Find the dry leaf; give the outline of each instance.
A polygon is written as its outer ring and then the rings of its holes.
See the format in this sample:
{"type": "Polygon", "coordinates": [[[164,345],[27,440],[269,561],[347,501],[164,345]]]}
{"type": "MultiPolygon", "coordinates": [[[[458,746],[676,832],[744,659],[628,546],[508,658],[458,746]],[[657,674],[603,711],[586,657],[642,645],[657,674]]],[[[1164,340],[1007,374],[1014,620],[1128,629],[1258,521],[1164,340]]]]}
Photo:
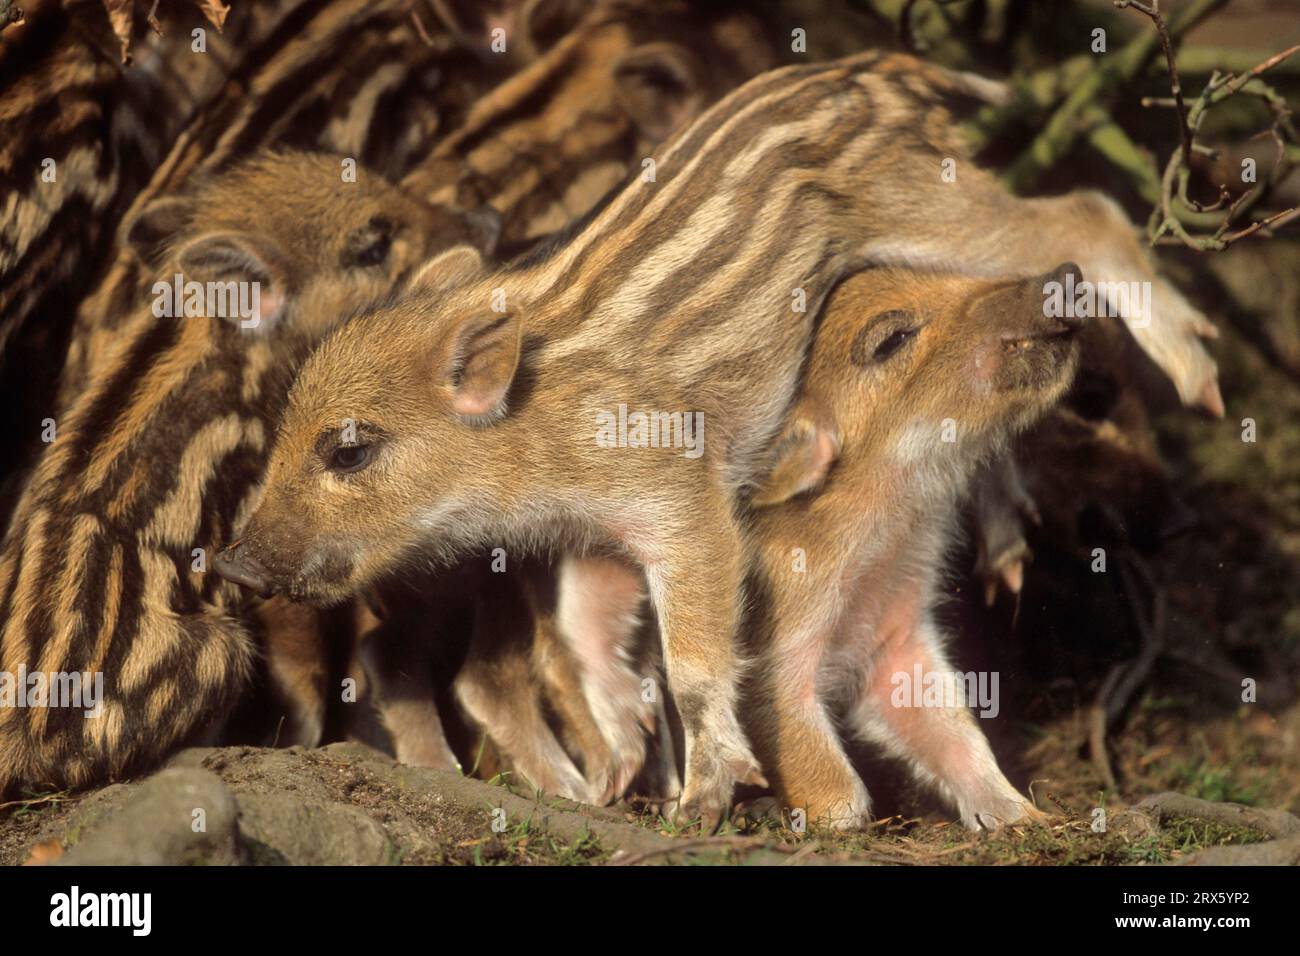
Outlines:
{"type": "Polygon", "coordinates": [[[134,8],[134,0],[102,0],[114,34],[119,41],[121,62],[125,65],[130,63],[131,34],[134,8]]]}
{"type": "Polygon", "coordinates": [[[37,844],[33,846],[28,857],[22,865],[27,866],[38,866],[47,865],[59,859],[63,853],[63,847],[58,839],[52,839],[37,844]]]}
{"type": "Polygon", "coordinates": [[[230,11],[230,6],[222,0],[195,0],[196,4],[211,23],[221,32],[225,21],[230,11]]]}

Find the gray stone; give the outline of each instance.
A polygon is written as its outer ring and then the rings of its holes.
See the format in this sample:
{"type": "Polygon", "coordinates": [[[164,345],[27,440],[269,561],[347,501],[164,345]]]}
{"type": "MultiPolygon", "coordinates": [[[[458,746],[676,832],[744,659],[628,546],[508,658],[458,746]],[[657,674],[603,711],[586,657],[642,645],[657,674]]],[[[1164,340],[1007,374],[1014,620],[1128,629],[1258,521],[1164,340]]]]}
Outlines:
{"type": "Polygon", "coordinates": [[[243,862],[237,827],[238,810],[233,797],[218,776],[200,768],[167,769],[138,783],[108,788],[99,798],[81,809],[67,827],[64,840],[72,845],[57,863],[61,865],[231,865],[243,862]]]}
{"type": "Polygon", "coordinates": [[[263,794],[243,793],[238,797],[240,808],[240,832],[251,863],[265,865],[384,865],[398,863],[398,854],[383,828],[360,809],[345,805],[303,800],[292,794],[263,794]]]}

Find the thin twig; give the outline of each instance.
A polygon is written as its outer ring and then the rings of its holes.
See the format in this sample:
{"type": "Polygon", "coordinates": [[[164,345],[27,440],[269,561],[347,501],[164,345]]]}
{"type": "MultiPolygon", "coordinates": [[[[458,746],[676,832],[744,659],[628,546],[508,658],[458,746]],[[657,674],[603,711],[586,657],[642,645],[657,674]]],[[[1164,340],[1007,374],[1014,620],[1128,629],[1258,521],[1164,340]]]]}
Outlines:
{"type": "Polygon", "coordinates": [[[426,46],[431,47],[435,45],[423,24],[416,9],[412,8],[410,11],[410,16],[419,37],[426,46]]]}
{"type": "Polygon", "coordinates": [[[0,810],[6,809],[12,807],[28,807],[51,802],[62,802],[70,799],[70,795],[68,791],[61,791],[56,793],[46,795],[39,797],[0,803],[0,810]]]}
{"type": "MultiPolygon", "coordinates": [[[[1240,240],[1259,233],[1268,234],[1300,216],[1300,207],[1283,210],[1232,232],[1239,217],[1259,202],[1288,173],[1290,161],[1289,139],[1296,139],[1289,106],[1285,99],[1259,78],[1300,51],[1300,44],[1274,54],[1239,75],[1214,73],[1189,110],[1183,101],[1176,65],[1169,63],[1173,98],[1144,98],[1143,105],[1162,107],[1173,106],[1179,113],[1181,149],[1170,157],[1162,177],[1156,211],[1147,230],[1152,243],[1174,241],[1199,251],[1221,250],[1240,240]],[[1234,199],[1226,183],[1219,183],[1217,200],[1204,204],[1189,195],[1193,154],[1217,155],[1196,140],[1209,108],[1240,92],[1263,99],[1275,115],[1271,129],[1258,135],[1271,135],[1277,145],[1276,160],[1267,182],[1252,187],[1234,199]],[[1186,228],[1185,216],[1175,209],[1174,200],[1194,215],[1220,213],[1210,234],[1195,235],[1186,228]]],[[[1159,31],[1162,22],[1156,1],[1149,7],[1140,3],[1115,0],[1117,6],[1131,6],[1152,17],[1159,31]]]]}
{"type": "Polygon", "coordinates": [[[1188,122],[1188,110],[1183,98],[1182,88],[1172,43],[1165,19],[1159,9],[1159,0],[1152,0],[1150,7],[1136,0],[1114,0],[1114,5],[1120,9],[1131,7],[1150,17],[1155,25],[1166,61],[1171,83],[1171,89],[1178,116],[1181,147],[1184,163],[1190,167],[1192,160],[1192,137],[1188,122]]]}
{"type": "Polygon", "coordinates": [[[1277,213],[1263,220],[1255,222],[1243,230],[1223,236],[1221,240],[1225,246],[1261,231],[1271,231],[1300,218],[1300,205],[1277,213]]]}

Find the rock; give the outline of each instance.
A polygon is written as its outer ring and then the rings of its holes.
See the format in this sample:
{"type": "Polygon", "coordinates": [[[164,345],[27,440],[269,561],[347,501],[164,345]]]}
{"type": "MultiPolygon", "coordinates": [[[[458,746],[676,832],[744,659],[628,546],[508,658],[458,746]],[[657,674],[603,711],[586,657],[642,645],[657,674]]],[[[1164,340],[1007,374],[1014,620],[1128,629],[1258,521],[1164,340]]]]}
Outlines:
{"type": "Polygon", "coordinates": [[[1291,866],[1300,865],[1300,837],[1292,837],[1262,843],[1239,846],[1216,846],[1203,849],[1179,861],[1181,865],[1220,866],[1291,866]]]}
{"type": "Polygon", "coordinates": [[[1118,833],[1135,842],[1148,838],[1157,834],[1159,830],[1159,825],[1153,814],[1141,809],[1129,807],[1111,815],[1107,826],[1108,830],[1118,833]]]}
{"type": "Polygon", "coordinates": [[[110,787],[78,810],[66,829],[65,842],[72,844],[55,865],[233,865],[244,861],[237,828],[238,810],[234,799],[219,777],[199,768],[167,769],[139,783],[110,787]]]}
{"type": "Polygon", "coordinates": [[[398,853],[382,827],[362,810],[351,806],[314,801],[306,802],[292,794],[245,794],[239,796],[241,836],[252,864],[325,865],[385,865],[398,863],[398,853]]]}

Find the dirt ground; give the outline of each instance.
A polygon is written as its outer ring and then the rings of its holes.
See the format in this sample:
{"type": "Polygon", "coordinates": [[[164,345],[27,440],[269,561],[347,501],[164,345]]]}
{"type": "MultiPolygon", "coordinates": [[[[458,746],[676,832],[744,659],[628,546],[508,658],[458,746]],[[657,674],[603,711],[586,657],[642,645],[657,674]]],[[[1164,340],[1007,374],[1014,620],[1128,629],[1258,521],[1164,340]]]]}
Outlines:
{"type": "MultiPolygon", "coordinates": [[[[1052,822],[982,834],[968,833],[937,808],[880,818],[866,833],[796,832],[789,817],[775,820],[760,799],[711,837],[678,830],[650,808],[625,806],[597,809],[443,772],[398,766],[384,755],[358,744],[336,744],[317,750],[238,747],[184,751],[165,770],[140,782],[114,785],[89,794],[42,794],[0,810],[0,863],[176,863],[438,865],[766,864],[785,865],[1138,865],[1195,862],[1300,862],[1300,820],[1285,814],[1270,827],[1249,815],[1224,820],[1133,810],[1117,797],[1102,798],[1091,766],[1078,756],[1078,724],[1064,717],[1050,726],[1025,729],[1024,763],[1033,777],[1031,791],[1052,822]],[[1253,848],[1245,859],[1205,855],[1206,848],[1253,848]],[[194,813],[205,812],[205,831],[194,832],[194,813]],[[1105,807],[1104,830],[1099,827],[1098,807],[1105,807]]],[[[1194,728],[1172,717],[1167,702],[1147,701],[1115,744],[1115,761],[1136,794],[1172,790],[1219,804],[1224,801],[1262,807],[1297,807],[1296,735],[1300,732],[1300,706],[1276,718],[1248,713],[1219,718],[1194,728]]]]}

